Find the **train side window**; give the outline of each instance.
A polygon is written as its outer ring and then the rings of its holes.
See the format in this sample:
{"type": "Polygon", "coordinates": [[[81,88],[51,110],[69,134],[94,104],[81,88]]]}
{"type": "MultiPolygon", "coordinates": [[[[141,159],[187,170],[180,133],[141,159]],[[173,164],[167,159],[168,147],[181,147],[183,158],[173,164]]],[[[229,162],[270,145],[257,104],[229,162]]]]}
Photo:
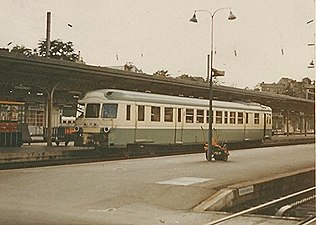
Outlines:
{"type": "Polygon", "coordinates": [[[197,109],[199,110],[197,110],[196,121],[198,123],[204,123],[204,110],[197,109]]]}
{"type": "Polygon", "coordinates": [[[101,117],[104,118],[117,118],[117,114],[118,104],[103,104],[102,107],[101,117]]]}
{"type": "Polygon", "coordinates": [[[138,105],[138,121],[144,121],[145,119],[145,106],[143,105],[138,105]]]}
{"type": "Polygon", "coordinates": [[[230,124],[235,124],[236,122],[236,112],[230,112],[230,124]]]}
{"type": "Polygon", "coordinates": [[[181,122],[182,120],[182,109],[179,108],[178,111],[178,122],[181,122]]]}
{"type": "Polygon", "coordinates": [[[228,122],[228,113],[226,110],[224,113],[224,123],[227,124],[228,122]]]}
{"type": "Polygon", "coordinates": [[[194,109],[186,109],[186,123],[193,123],[194,115],[194,109]]]}
{"type": "Polygon", "coordinates": [[[249,113],[246,113],[245,116],[245,123],[248,124],[249,122],[249,113]]]}
{"type": "Polygon", "coordinates": [[[259,113],[255,113],[254,116],[254,124],[259,124],[260,122],[259,117],[259,113]]]}
{"type": "Polygon", "coordinates": [[[216,117],[215,119],[216,123],[221,124],[222,122],[222,111],[216,111],[216,115],[215,113],[216,117]]]}
{"type": "Polygon", "coordinates": [[[152,106],[151,107],[151,121],[158,122],[160,122],[160,107],[152,106]]]}
{"type": "Polygon", "coordinates": [[[126,105],[126,120],[129,121],[131,120],[131,105],[126,105]]]}
{"type": "Polygon", "coordinates": [[[237,117],[238,117],[237,122],[239,124],[243,124],[243,112],[238,112],[237,117]]]}
{"type": "Polygon", "coordinates": [[[99,117],[100,105],[101,104],[91,104],[93,103],[89,104],[91,103],[87,104],[86,112],[85,117],[88,118],[97,118],[99,117]]]}
{"type": "Polygon", "coordinates": [[[164,110],[164,121],[167,122],[173,122],[173,108],[166,107],[164,110]]]}

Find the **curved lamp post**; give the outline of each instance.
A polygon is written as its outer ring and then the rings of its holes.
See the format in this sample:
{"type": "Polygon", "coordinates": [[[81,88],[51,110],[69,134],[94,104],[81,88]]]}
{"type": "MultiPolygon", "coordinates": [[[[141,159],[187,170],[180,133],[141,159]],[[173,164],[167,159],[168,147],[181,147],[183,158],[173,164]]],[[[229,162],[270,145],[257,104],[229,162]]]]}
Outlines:
{"type": "Polygon", "coordinates": [[[213,55],[214,49],[213,45],[214,33],[214,26],[213,22],[215,14],[219,11],[229,9],[230,11],[228,18],[228,20],[232,20],[236,19],[236,16],[232,13],[231,9],[227,7],[228,8],[220,8],[216,10],[212,13],[210,11],[206,10],[195,10],[193,16],[190,20],[190,22],[198,23],[197,22],[196,13],[199,12],[205,12],[209,13],[211,21],[211,38],[210,59],[210,73],[209,78],[210,76],[209,83],[209,118],[208,122],[209,124],[208,139],[207,160],[210,161],[212,160],[212,130],[213,114],[212,109],[213,89],[212,85],[213,69],[213,55]]]}

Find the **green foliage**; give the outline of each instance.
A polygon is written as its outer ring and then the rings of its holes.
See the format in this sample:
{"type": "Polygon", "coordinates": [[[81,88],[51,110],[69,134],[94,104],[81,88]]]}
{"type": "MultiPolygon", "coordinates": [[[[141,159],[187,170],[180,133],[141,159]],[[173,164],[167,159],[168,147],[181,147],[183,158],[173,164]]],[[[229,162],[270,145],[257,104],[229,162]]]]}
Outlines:
{"type": "Polygon", "coordinates": [[[170,74],[168,74],[168,70],[160,70],[152,74],[155,76],[166,77],[170,77],[170,74]]]}
{"type": "Polygon", "coordinates": [[[190,76],[186,74],[182,74],[184,75],[179,75],[181,76],[177,77],[177,79],[188,80],[192,81],[205,83],[206,82],[204,78],[202,77],[194,76],[190,76]]]}
{"type": "MultiPolygon", "coordinates": [[[[60,59],[68,61],[79,61],[79,55],[75,53],[74,49],[73,42],[70,41],[66,42],[61,41],[63,40],[58,39],[56,40],[51,41],[50,50],[50,58],[56,59],[60,59]]],[[[44,41],[39,41],[38,45],[38,49],[33,49],[28,48],[23,45],[18,45],[14,46],[11,50],[11,52],[19,53],[23,54],[27,56],[32,56],[36,55],[44,57],[46,57],[46,40],[42,40],[44,41]]]]}
{"type": "Polygon", "coordinates": [[[26,48],[25,46],[21,45],[17,45],[13,47],[11,51],[12,52],[23,54],[27,56],[29,56],[33,55],[33,53],[32,49],[26,48]]]}
{"type": "MultiPolygon", "coordinates": [[[[50,49],[50,58],[66,60],[67,61],[78,61],[79,59],[79,55],[74,52],[74,49],[73,44],[71,41],[65,42],[59,39],[57,39],[52,41],[51,40],[50,49]]],[[[46,57],[46,40],[45,40],[38,42],[39,54],[41,56],[46,57]]]]}

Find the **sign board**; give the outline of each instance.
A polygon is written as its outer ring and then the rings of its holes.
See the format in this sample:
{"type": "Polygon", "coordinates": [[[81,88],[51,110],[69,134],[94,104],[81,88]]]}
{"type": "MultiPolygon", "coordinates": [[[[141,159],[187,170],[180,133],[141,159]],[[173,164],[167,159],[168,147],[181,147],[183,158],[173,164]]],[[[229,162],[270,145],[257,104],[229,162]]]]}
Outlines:
{"type": "Polygon", "coordinates": [[[238,189],[238,195],[240,196],[252,193],[254,192],[254,187],[252,184],[251,186],[243,187],[238,189]]]}

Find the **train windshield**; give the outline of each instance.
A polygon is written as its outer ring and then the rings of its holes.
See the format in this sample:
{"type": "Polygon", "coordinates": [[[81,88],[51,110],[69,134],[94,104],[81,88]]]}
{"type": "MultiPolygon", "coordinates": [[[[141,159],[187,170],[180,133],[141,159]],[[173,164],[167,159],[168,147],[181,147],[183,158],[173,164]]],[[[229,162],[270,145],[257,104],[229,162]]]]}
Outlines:
{"type": "Polygon", "coordinates": [[[85,117],[88,118],[98,118],[99,116],[100,108],[100,104],[87,104],[86,113],[85,117]]]}
{"type": "Polygon", "coordinates": [[[116,104],[103,104],[101,113],[101,117],[104,118],[117,118],[117,111],[118,105],[116,104]]]}

